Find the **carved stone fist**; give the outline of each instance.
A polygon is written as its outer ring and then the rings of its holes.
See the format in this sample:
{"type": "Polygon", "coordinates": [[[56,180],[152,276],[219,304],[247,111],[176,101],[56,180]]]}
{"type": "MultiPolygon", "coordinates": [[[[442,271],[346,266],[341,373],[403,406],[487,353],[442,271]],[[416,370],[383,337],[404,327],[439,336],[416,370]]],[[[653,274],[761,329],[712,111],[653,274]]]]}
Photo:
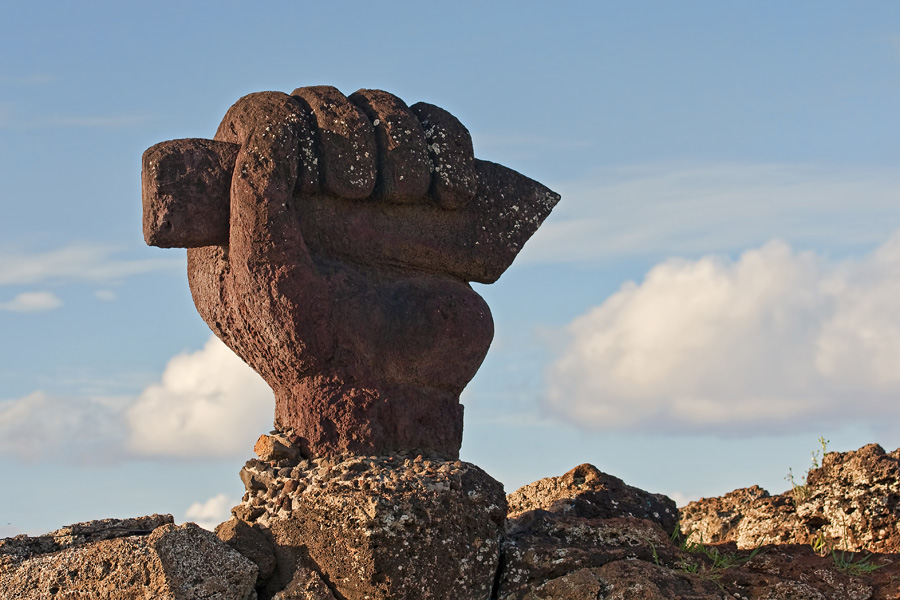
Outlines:
{"type": "Polygon", "coordinates": [[[424,102],[408,107],[399,98],[379,90],[360,90],[347,98],[333,87],[321,86],[296,89],[292,95],[268,91],[245,96],[228,110],[213,140],[191,139],[164,142],[146,150],[142,161],[144,237],[149,245],[188,248],[188,277],[195,304],[211,330],[268,382],[276,395],[275,426],[282,431],[292,430],[310,455],[412,451],[448,458],[457,458],[462,436],[463,411],[458,396],[483,362],[494,332],[489,307],[467,282],[491,283],[499,277],[560,198],[540,184],[498,164],[473,159],[470,134],[450,113],[424,102]]]}

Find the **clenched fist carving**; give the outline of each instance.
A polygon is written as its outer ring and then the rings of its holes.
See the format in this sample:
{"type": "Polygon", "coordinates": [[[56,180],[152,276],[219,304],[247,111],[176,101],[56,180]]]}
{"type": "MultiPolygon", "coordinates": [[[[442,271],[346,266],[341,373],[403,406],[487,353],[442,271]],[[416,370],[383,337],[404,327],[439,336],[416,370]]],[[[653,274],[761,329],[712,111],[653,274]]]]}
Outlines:
{"type": "Polygon", "coordinates": [[[244,97],[228,110],[213,140],[193,139],[166,141],[145,151],[142,170],[144,235],[148,245],[188,248],[188,278],[196,307],[213,332],[262,376],[275,392],[275,427],[293,431],[311,456],[342,453],[371,454],[408,450],[451,459],[457,457],[462,437],[462,408],[458,397],[483,361],[494,333],[490,309],[468,282],[492,283],[501,275],[560,198],[540,184],[500,165],[474,159],[470,134],[450,113],[424,102],[410,106],[382,90],[361,90],[347,97],[329,86],[296,89],[292,95],[268,91],[244,97]]]}

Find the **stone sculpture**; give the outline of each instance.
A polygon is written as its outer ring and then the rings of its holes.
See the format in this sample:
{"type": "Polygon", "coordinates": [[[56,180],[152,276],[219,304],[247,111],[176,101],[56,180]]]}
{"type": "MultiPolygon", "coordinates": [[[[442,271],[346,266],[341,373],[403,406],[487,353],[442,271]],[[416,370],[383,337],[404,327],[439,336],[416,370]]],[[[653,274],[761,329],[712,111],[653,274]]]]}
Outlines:
{"type": "Polygon", "coordinates": [[[212,331],[267,380],[276,398],[275,427],[289,433],[307,456],[339,454],[378,455],[402,451],[456,459],[462,438],[462,409],[458,396],[483,361],[494,333],[490,309],[468,282],[495,282],[560,199],[543,185],[500,165],[474,159],[470,134],[450,113],[428,103],[409,106],[387,92],[363,89],[347,97],[331,86],[297,88],[291,95],[267,91],[246,96],[228,110],[213,140],[191,139],[166,141],[145,151],[142,168],[144,237],[149,245],[188,248],[188,277],[195,304],[212,331]]]}

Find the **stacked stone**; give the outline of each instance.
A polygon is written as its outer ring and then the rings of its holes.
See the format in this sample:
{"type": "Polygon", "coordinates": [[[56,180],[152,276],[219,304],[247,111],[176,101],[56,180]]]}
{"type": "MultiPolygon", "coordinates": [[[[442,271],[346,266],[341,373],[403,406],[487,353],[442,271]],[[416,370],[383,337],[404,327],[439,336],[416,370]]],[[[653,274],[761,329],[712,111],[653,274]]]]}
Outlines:
{"type": "MultiPolygon", "coordinates": [[[[466,471],[474,466],[458,460],[448,461],[398,453],[386,456],[359,456],[348,454],[310,459],[300,458],[299,453],[262,454],[260,458],[248,460],[239,475],[246,489],[241,504],[232,510],[234,516],[247,522],[268,526],[273,519],[289,519],[294,510],[299,510],[304,496],[321,494],[325,490],[357,491],[367,493],[377,489],[388,490],[394,495],[424,491],[428,492],[457,491],[462,488],[462,480],[466,471]]],[[[288,436],[275,431],[261,438],[283,443],[287,442],[288,436]]]]}
{"type": "Polygon", "coordinates": [[[447,590],[454,590],[454,598],[489,598],[499,563],[506,508],[503,486],[471,463],[398,453],[381,456],[339,455],[304,459],[291,432],[275,432],[261,437],[255,448],[259,458],[248,461],[240,474],[247,490],[240,504],[232,510],[233,519],[216,530],[222,539],[257,562],[260,574],[258,589],[264,598],[276,592],[314,586],[334,590],[346,599],[444,598],[447,590]]]}
{"type": "Polygon", "coordinates": [[[254,563],[223,543],[216,536],[192,523],[174,525],[172,515],[155,515],[125,519],[107,519],[71,525],[45,535],[33,537],[22,535],[0,541],[0,597],[4,600],[29,600],[99,598],[110,600],[133,600],[137,598],[152,598],[162,600],[197,600],[213,598],[220,600],[256,600],[257,568],[254,563]]]}

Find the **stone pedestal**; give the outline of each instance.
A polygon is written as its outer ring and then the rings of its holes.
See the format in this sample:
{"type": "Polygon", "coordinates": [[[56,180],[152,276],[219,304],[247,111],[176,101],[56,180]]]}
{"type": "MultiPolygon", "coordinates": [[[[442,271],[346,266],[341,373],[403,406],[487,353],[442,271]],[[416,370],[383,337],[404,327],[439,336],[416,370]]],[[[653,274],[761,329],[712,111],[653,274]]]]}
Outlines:
{"type": "MultiPolygon", "coordinates": [[[[502,485],[473,464],[456,461],[430,460],[421,456],[344,456],[310,460],[286,458],[249,461],[240,475],[248,490],[241,504],[233,509],[234,519],[218,528],[219,536],[234,546],[257,544],[261,533],[269,540],[275,566],[268,580],[262,583],[261,597],[297,586],[315,574],[337,598],[351,600],[458,599],[484,600],[490,596],[499,564],[500,548],[506,512],[506,501],[502,485]]],[[[314,596],[292,595],[283,598],[308,598],[314,596]]]]}

